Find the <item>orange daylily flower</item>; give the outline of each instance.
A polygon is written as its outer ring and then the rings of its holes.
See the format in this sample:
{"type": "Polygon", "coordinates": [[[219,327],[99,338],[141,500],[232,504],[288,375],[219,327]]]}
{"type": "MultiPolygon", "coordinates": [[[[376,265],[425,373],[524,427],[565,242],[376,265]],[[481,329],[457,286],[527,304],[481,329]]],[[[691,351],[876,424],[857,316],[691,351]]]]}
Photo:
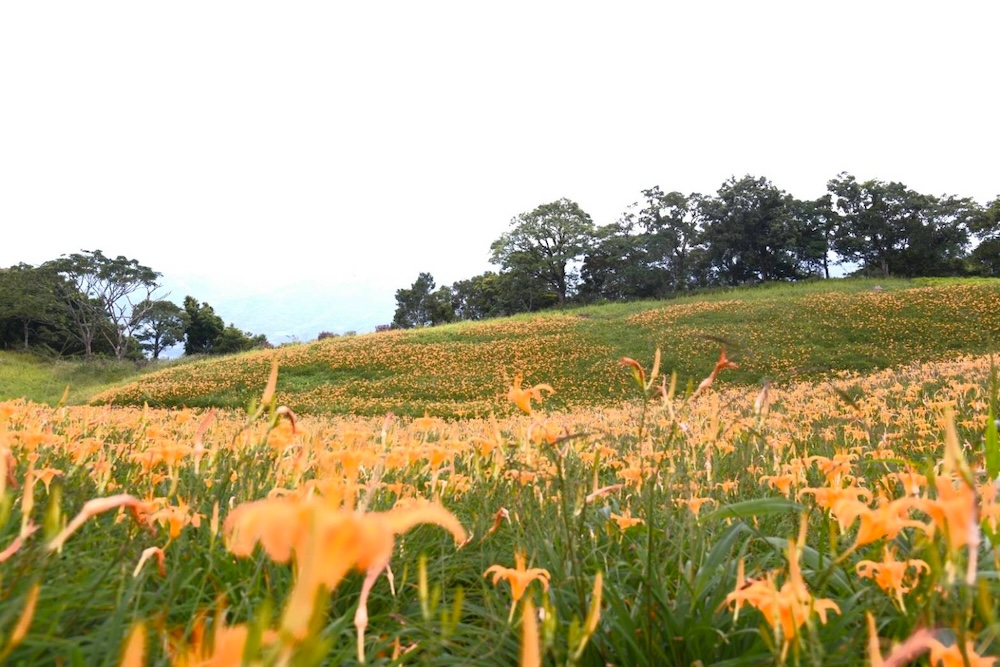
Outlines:
{"type": "MultiPolygon", "coordinates": [[[[178,651],[171,661],[172,667],[228,667],[238,665],[257,665],[261,663],[250,656],[248,662],[244,661],[244,653],[250,633],[249,627],[244,624],[226,625],[224,615],[219,614],[213,624],[214,630],[206,630],[204,617],[199,618],[195,625],[190,643],[178,651]],[[207,638],[208,632],[212,633],[211,641],[207,638]]],[[[261,639],[262,646],[270,646],[278,640],[278,633],[270,629],[265,629],[261,639]]]]}
{"type": "Polygon", "coordinates": [[[772,488],[776,489],[785,496],[790,496],[792,484],[798,481],[798,476],[790,473],[776,475],[768,475],[760,477],[758,481],[762,484],[766,482],[772,488]]]}
{"type": "Polygon", "coordinates": [[[506,397],[526,414],[532,414],[532,408],[531,404],[532,400],[538,401],[540,403],[543,399],[542,391],[547,391],[550,395],[556,392],[549,384],[540,384],[522,390],[523,373],[517,373],[506,397]]]}
{"type": "Polygon", "coordinates": [[[914,500],[914,505],[932,518],[928,527],[932,535],[936,527],[946,534],[949,548],[953,553],[966,544],[972,549],[978,548],[980,538],[979,533],[978,506],[975,489],[959,477],[955,482],[950,477],[938,476],[934,481],[937,492],[937,499],[922,498],[914,500]]]}
{"type": "Polygon", "coordinates": [[[902,610],[905,611],[905,604],[903,600],[903,594],[909,592],[913,587],[912,581],[920,576],[920,572],[930,572],[930,567],[926,562],[919,559],[897,560],[893,548],[886,546],[882,562],[863,560],[858,563],[855,568],[858,575],[863,578],[872,578],[881,589],[888,594],[893,595],[902,610]],[[912,576],[907,575],[913,569],[912,576]]]}
{"type": "Polygon", "coordinates": [[[935,667],[991,667],[996,664],[998,657],[982,657],[976,652],[972,641],[966,641],[964,655],[957,642],[946,646],[936,639],[932,639],[928,642],[930,650],[930,662],[935,667]]]}
{"type": "Polygon", "coordinates": [[[860,525],[852,549],[871,543],[883,538],[894,539],[905,527],[927,528],[922,522],[905,518],[908,512],[914,505],[914,499],[906,497],[890,501],[881,498],[878,507],[872,508],[863,502],[846,499],[837,504],[831,511],[841,526],[850,527],[860,516],[860,525]]]}
{"type": "Polygon", "coordinates": [[[627,357],[622,357],[619,365],[630,368],[634,379],[638,385],[645,387],[646,381],[645,371],[639,362],[634,359],[627,357]]]}
{"type": "Polygon", "coordinates": [[[739,365],[729,360],[726,355],[726,349],[722,345],[719,359],[711,373],[701,382],[695,391],[692,396],[699,394],[702,391],[711,387],[720,372],[726,369],[739,369],[739,365]]]}
{"type": "Polygon", "coordinates": [[[922,489],[927,485],[927,479],[925,475],[914,472],[911,470],[904,472],[895,472],[885,475],[886,480],[892,479],[898,482],[903,488],[907,495],[916,496],[920,494],[922,489]]]}
{"type": "Polygon", "coordinates": [[[48,543],[48,548],[51,552],[61,548],[67,539],[88,520],[98,514],[114,509],[127,507],[136,512],[140,511],[146,504],[129,494],[120,494],[115,496],[93,499],[85,503],[82,509],[66,527],[48,543]]]}
{"type": "Polygon", "coordinates": [[[714,498],[708,497],[696,497],[688,499],[675,499],[674,501],[677,506],[686,506],[693,513],[696,518],[698,517],[702,506],[707,503],[717,504],[717,502],[714,498]]]}
{"type": "Polygon", "coordinates": [[[273,560],[282,564],[294,558],[297,576],[283,615],[282,626],[296,638],[305,638],[313,611],[317,591],[322,587],[331,592],[352,568],[366,573],[354,622],[357,629],[359,659],[364,662],[364,632],[368,622],[367,599],[376,579],[389,565],[396,536],[421,523],[433,523],[450,531],[459,545],[466,541],[466,533],[459,521],[450,511],[435,503],[423,503],[382,512],[364,512],[345,509],[319,496],[314,495],[299,499],[287,496],[270,498],[240,505],[227,517],[223,527],[227,548],[236,556],[250,556],[257,541],[273,560]]]}
{"type": "Polygon", "coordinates": [[[261,398],[261,406],[266,406],[270,404],[273,398],[275,393],[278,374],[278,362],[276,357],[272,360],[272,364],[266,386],[261,398]]]}
{"type": "Polygon", "coordinates": [[[166,576],[165,559],[165,554],[162,548],[154,546],[148,548],[143,551],[139,560],[133,572],[133,577],[137,577],[141,571],[143,566],[150,558],[155,556],[157,560],[157,569],[160,576],[166,576]]]}
{"type": "Polygon", "coordinates": [[[542,584],[544,590],[548,590],[550,574],[545,568],[526,568],[526,556],[523,551],[516,551],[515,556],[515,568],[510,568],[499,565],[493,565],[484,572],[484,577],[493,574],[493,584],[495,585],[502,579],[506,579],[510,583],[512,598],[511,614],[513,614],[514,607],[524,594],[530,583],[536,580],[542,584]]]}
{"type": "Polygon", "coordinates": [[[872,500],[872,493],[867,489],[855,485],[842,488],[832,487],[809,487],[799,490],[799,496],[810,494],[814,496],[816,505],[824,509],[834,509],[841,503],[845,501],[868,502],[872,500]]]}
{"type": "Polygon", "coordinates": [[[63,471],[55,468],[47,467],[49,468],[44,468],[34,471],[34,482],[41,481],[43,484],[47,494],[49,491],[51,482],[54,477],[64,475],[63,471]]]}
{"type": "Polygon", "coordinates": [[[824,475],[828,483],[832,483],[850,475],[852,464],[856,460],[857,454],[841,452],[836,454],[832,458],[824,456],[813,456],[807,457],[806,462],[808,464],[816,463],[821,471],[824,475]]]}
{"type": "Polygon", "coordinates": [[[0,563],[3,563],[16,553],[23,546],[25,538],[36,531],[39,527],[33,524],[29,524],[29,529],[26,536],[24,535],[20,535],[15,538],[7,548],[0,552],[0,563]]]}
{"type": "Polygon", "coordinates": [[[825,623],[827,610],[840,613],[839,607],[833,600],[813,598],[803,580],[799,564],[799,549],[795,539],[789,540],[788,557],[788,573],[781,587],[777,586],[774,573],[768,573],[764,578],[745,583],[743,561],[738,562],[737,589],[727,595],[726,602],[734,606],[736,616],[742,604],[746,603],[758,609],[782,641],[785,649],[798,635],[798,630],[814,611],[820,616],[821,622],[825,623]]]}
{"type": "Polygon", "coordinates": [[[588,505],[598,499],[618,490],[624,488],[624,484],[619,483],[617,484],[608,485],[595,490],[586,496],[585,500],[588,505]]]}
{"type": "Polygon", "coordinates": [[[645,371],[639,362],[634,359],[627,357],[620,358],[620,365],[630,368],[634,380],[641,390],[648,393],[652,387],[659,374],[659,370],[661,358],[661,353],[659,348],[657,348],[654,356],[654,360],[651,374],[647,382],[645,371]]]}
{"type": "Polygon", "coordinates": [[[894,647],[889,654],[883,658],[880,651],[876,623],[874,617],[870,612],[866,612],[869,635],[868,644],[868,657],[872,667],[904,667],[923,654],[930,648],[930,642],[935,642],[932,631],[925,629],[920,629],[915,632],[902,643],[894,647]]]}
{"type": "Polygon", "coordinates": [[[501,507],[494,515],[494,520],[490,529],[484,534],[480,540],[480,542],[484,541],[489,536],[497,531],[504,520],[510,523],[510,516],[509,511],[505,508],[501,507]]]}
{"type": "Polygon", "coordinates": [[[915,632],[902,643],[894,647],[887,657],[881,657],[875,619],[870,612],[866,612],[867,622],[869,633],[868,652],[872,667],[901,667],[908,665],[926,652],[930,651],[930,664],[934,667],[993,667],[997,661],[997,657],[983,657],[976,652],[972,641],[966,640],[964,655],[958,643],[954,642],[947,647],[936,638],[933,631],[926,629],[920,629],[915,632]]]}
{"type": "Polygon", "coordinates": [[[610,520],[614,521],[618,526],[619,530],[624,531],[633,526],[644,523],[643,519],[638,517],[633,517],[630,510],[626,510],[626,515],[619,515],[612,512],[610,515],[610,520]]]}
{"type": "Polygon", "coordinates": [[[21,643],[26,635],[33,619],[40,590],[40,583],[34,583],[29,591],[24,606],[16,624],[9,637],[3,653],[0,657],[2,659],[21,643]]]}
{"type": "Polygon", "coordinates": [[[168,505],[154,511],[146,518],[149,525],[158,524],[167,528],[169,537],[172,540],[177,538],[184,527],[190,525],[196,528],[200,527],[201,515],[191,510],[187,504],[183,502],[176,506],[168,505]]]}

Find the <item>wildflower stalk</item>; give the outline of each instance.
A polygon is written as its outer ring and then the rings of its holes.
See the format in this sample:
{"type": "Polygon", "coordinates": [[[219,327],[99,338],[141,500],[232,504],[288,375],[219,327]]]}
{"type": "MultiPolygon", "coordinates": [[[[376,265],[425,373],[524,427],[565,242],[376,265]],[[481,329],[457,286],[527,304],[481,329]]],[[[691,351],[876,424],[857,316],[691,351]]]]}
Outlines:
{"type": "MultiPolygon", "coordinates": [[[[586,497],[579,513],[579,521],[577,526],[573,526],[573,512],[569,501],[570,489],[568,488],[564,466],[565,462],[565,452],[569,451],[568,443],[563,449],[559,449],[560,445],[574,438],[580,437],[587,434],[577,434],[562,437],[551,446],[551,455],[556,467],[556,477],[561,504],[562,524],[573,570],[573,579],[581,615],[586,614],[586,592],[583,585],[582,576],[583,568],[576,542],[577,530],[582,532],[586,506],[586,497]]],[[[578,494],[577,485],[573,485],[574,506],[578,494]]]]}

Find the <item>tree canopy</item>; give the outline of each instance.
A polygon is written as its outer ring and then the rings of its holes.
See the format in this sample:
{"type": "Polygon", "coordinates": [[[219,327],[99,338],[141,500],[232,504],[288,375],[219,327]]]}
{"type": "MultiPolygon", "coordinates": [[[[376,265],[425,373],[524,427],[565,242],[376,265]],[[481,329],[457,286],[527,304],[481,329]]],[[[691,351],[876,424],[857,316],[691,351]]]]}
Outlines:
{"type": "Polygon", "coordinates": [[[114,258],[106,257],[101,250],[83,251],[65,256],[47,263],[44,267],[64,277],[66,281],[58,285],[57,298],[68,314],[73,326],[73,333],[83,345],[85,358],[93,357],[93,344],[96,337],[103,336],[109,344],[118,360],[123,359],[131,341],[132,334],[141,322],[144,304],[151,303],[151,296],[159,287],[157,282],[160,274],[134,260],[121,256],[114,258]]]}
{"type": "MultiPolygon", "coordinates": [[[[617,220],[598,228],[579,204],[564,197],[513,217],[509,229],[490,245],[490,258],[501,269],[455,282],[450,288],[452,311],[457,319],[483,319],[575,303],[669,297],[694,288],[830,277],[832,268],[839,266],[846,272],[880,276],[1000,275],[1000,196],[984,207],[967,197],[922,195],[900,183],[869,180],[861,182],[846,172],[827,182],[827,195],[800,201],[765,178],[751,175],[728,178],[713,195],[665,190],[658,186],[643,189],[617,220]]],[[[405,314],[422,312],[417,305],[434,290],[419,282],[397,293],[397,326],[444,322],[449,318],[411,317],[405,314]]]]}
{"type": "Polygon", "coordinates": [[[183,341],[187,353],[219,354],[268,346],[266,338],[224,323],[209,305],[188,296],[184,309],[163,298],[156,298],[161,274],[133,259],[107,256],[101,251],[83,250],[42,263],[38,268],[24,263],[0,269],[0,347],[27,349],[51,355],[81,355],[88,360],[98,356],[113,355],[117,360],[142,358],[144,353],[156,360],[168,348],[183,341]]]}
{"type": "Polygon", "coordinates": [[[159,358],[160,353],[184,340],[187,323],[187,313],[177,305],[167,300],[158,300],[143,304],[140,328],[135,337],[144,351],[149,352],[154,360],[159,358]]]}
{"type": "Polygon", "coordinates": [[[420,273],[410,288],[397,290],[396,295],[397,308],[393,318],[392,326],[396,328],[409,328],[439,324],[456,320],[452,297],[452,289],[445,285],[435,290],[435,281],[431,273],[420,273]]]}
{"type": "Polygon", "coordinates": [[[576,286],[577,273],[573,266],[574,262],[581,259],[590,246],[594,235],[594,226],[590,216],[575,202],[564,198],[557,201],[541,205],[528,213],[523,213],[513,218],[510,224],[511,228],[491,245],[492,262],[500,265],[506,270],[521,273],[542,282],[554,291],[560,304],[565,303],[569,295],[576,286]]]}

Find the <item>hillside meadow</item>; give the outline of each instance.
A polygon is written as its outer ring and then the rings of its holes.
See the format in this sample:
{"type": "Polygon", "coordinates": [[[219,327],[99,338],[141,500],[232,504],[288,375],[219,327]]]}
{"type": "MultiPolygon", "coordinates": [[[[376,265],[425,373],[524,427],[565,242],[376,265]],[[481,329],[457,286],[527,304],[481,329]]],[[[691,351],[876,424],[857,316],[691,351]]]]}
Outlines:
{"type": "Polygon", "coordinates": [[[1000,331],[1000,280],[882,281],[836,280],[728,291],[671,301],[597,306],[504,319],[339,338],[173,367],[97,394],[93,402],[160,407],[244,407],[264,383],[274,359],[281,368],[276,398],[298,413],[329,414],[483,417],[495,412],[504,387],[521,371],[528,383],[547,382],[559,388],[550,404],[564,410],[596,405],[616,405],[630,396],[628,382],[615,370],[619,357],[650,358],[657,347],[663,352],[663,366],[677,372],[682,386],[698,382],[723,341],[739,366],[726,380],[743,384],[780,383],[851,371],[867,372],[916,361],[930,361],[990,351],[994,332],[1000,331]]]}
{"type": "Polygon", "coordinates": [[[1000,515],[996,369],[989,353],[997,288],[989,282],[854,289],[852,294],[778,288],[691,302],[621,306],[429,331],[359,337],[186,366],[141,378],[147,392],[171,387],[189,408],[123,404],[128,385],[90,405],[47,405],[21,399],[0,402],[0,662],[31,665],[463,665],[991,665],[1000,653],[1000,515]],[[427,391],[381,407],[373,401],[388,387],[369,377],[370,414],[336,414],[297,403],[295,355],[385,363],[417,374],[427,391]],[[839,347],[852,333],[881,332],[880,346],[839,347]],[[440,349],[482,335],[482,356],[440,349]],[[239,408],[197,406],[198,398],[236,394],[239,408]],[[609,357],[575,348],[586,331],[609,357]],[[816,365],[840,349],[844,366],[816,365]],[[490,360],[489,353],[513,355],[505,367],[490,360]],[[468,397],[445,394],[467,385],[468,397]]]}

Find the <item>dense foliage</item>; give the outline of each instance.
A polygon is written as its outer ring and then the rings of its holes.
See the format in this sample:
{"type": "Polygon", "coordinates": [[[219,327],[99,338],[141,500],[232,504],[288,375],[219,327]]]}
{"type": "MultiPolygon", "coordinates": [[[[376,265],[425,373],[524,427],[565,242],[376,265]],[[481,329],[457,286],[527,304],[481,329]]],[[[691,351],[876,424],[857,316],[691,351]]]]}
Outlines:
{"type": "Polygon", "coordinates": [[[142,359],[146,352],[155,360],[165,350],[183,341],[186,354],[224,354],[269,346],[264,336],[242,331],[231,324],[226,326],[209,305],[187,296],[184,309],[165,299],[157,298],[160,274],[132,259],[121,256],[109,258],[100,251],[83,250],[33,267],[24,263],[0,270],[0,348],[42,352],[52,356],[81,356],[89,361],[96,356],[113,356],[117,361],[142,359]]]}

